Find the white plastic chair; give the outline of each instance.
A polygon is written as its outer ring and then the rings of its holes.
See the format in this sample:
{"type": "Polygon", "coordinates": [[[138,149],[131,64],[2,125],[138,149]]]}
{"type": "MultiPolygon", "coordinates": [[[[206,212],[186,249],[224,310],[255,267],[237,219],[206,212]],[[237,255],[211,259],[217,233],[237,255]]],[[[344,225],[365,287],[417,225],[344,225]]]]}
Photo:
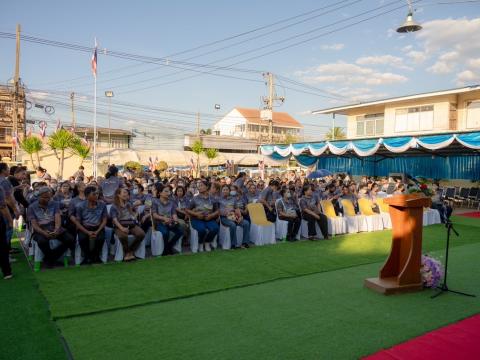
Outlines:
{"type": "Polygon", "coordinates": [[[370,200],[361,197],[358,201],[361,214],[364,215],[367,222],[367,231],[369,232],[383,230],[383,221],[381,215],[373,212],[372,208],[372,204],[370,200]]]}
{"type": "MultiPolygon", "coordinates": [[[[230,233],[230,229],[226,226],[224,226],[220,221],[220,226],[218,236],[218,241],[219,245],[223,250],[227,250],[232,248],[231,243],[230,233]]],[[[239,247],[242,243],[243,239],[243,228],[240,226],[236,226],[236,243],[239,247]]]]}
{"type": "Polygon", "coordinates": [[[250,238],[253,243],[258,246],[270,244],[275,244],[275,228],[274,224],[268,221],[266,217],[265,211],[261,203],[251,203],[247,205],[247,208],[251,219],[250,232],[250,238]]]}
{"type": "MultiPolygon", "coordinates": [[[[303,238],[309,238],[308,227],[308,221],[302,218],[301,223],[300,230],[302,239],[303,238]]],[[[320,239],[324,239],[319,226],[317,222],[315,222],[315,225],[316,233],[314,236],[315,238],[320,239]]]]}
{"type": "Polygon", "coordinates": [[[440,212],[436,209],[429,208],[425,208],[423,214],[423,226],[426,226],[441,223],[440,212]]]}
{"type": "Polygon", "coordinates": [[[350,200],[342,199],[341,202],[344,212],[344,219],[346,220],[347,232],[350,233],[356,233],[369,230],[368,229],[367,223],[364,215],[357,215],[354,208],[353,204],[350,200]]]}
{"type": "MultiPolygon", "coordinates": [[[[115,251],[114,260],[118,262],[123,261],[124,257],[124,254],[123,247],[119,239],[115,233],[114,237],[115,241],[115,251]]],[[[143,239],[134,254],[137,258],[144,259],[145,257],[145,239],[143,239]]],[[[128,235],[128,243],[131,244],[135,239],[134,235],[128,235]]]]}
{"type": "Polygon", "coordinates": [[[391,219],[389,211],[389,205],[385,203],[384,204],[383,198],[378,198],[377,197],[376,202],[380,211],[380,214],[382,218],[384,228],[387,229],[391,229],[392,227],[391,219]]]}
{"type": "Polygon", "coordinates": [[[328,224],[328,233],[334,236],[338,234],[343,234],[347,232],[347,223],[345,219],[341,216],[337,216],[331,200],[325,200],[320,202],[323,212],[327,218],[328,224]]]}
{"type": "MultiPolygon", "coordinates": [[[[196,253],[199,252],[199,247],[198,232],[197,232],[190,223],[190,248],[192,253],[196,253]]],[[[217,248],[217,240],[218,236],[217,234],[211,244],[211,245],[214,249],[217,248]]],[[[175,249],[177,250],[176,246],[175,249]]]]}
{"type": "MultiPolygon", "coordinates": [[[[44,255],[42,251],[36,242],[37,241],[33,241],[34,267],[34,272],[36,272],[40,271],[41,263],[44,259],[44,255]]],[[[55,239],[53,239],[49,240],[50,249],[54,249],[57,247],[62,244],[57,240],[55,239]]],[[[67,249],[64,254],[64,265],[67,266],[68,264],[68,257],[72,255],[70,249],[67,249]]]]}

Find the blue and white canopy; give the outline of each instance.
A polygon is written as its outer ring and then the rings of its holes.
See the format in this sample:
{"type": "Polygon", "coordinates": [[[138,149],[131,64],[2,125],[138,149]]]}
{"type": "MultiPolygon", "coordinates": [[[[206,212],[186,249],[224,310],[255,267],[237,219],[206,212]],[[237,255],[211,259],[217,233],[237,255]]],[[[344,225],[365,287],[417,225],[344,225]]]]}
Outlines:
{"type": "Polygon", "coordinates": [[[261,145],[261,152],[262,154],[278,160],[289,158],[293,156],[301,163],[309,158],[319,157],[324,154],[341,155],[350,154],[362,157],[368,157],[376,154],[397,153],[403,153],[413,149],[421,151],[434,152],[454,146],[457,151],[462,147],[464,152],[470,152],[467,150],[480,150],[480,132],[472,132],[468,133],[455,133],[436,135],[414,137],[410,136],[386,138],[378,138],[342,141],[330,141],[310,143],[299,143],[287,145],[261,145]]]}

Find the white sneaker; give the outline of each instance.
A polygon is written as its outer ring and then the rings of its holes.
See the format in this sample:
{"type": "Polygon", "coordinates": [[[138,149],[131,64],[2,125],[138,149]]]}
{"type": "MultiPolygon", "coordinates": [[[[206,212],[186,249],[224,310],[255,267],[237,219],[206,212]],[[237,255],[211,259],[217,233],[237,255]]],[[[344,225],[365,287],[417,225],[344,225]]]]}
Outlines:
{"type": "Polygon", "coordinates": [[[198,252],[203,252],[204,251],[203,246],[203,244],[199,244],[198,247],[198,252]]]}
{"type": "Polygon", "coordinates": [[[210,243],[205,243],[205,250],[206,252],[210,252],[211,250],[211,248],[210,243]]]}

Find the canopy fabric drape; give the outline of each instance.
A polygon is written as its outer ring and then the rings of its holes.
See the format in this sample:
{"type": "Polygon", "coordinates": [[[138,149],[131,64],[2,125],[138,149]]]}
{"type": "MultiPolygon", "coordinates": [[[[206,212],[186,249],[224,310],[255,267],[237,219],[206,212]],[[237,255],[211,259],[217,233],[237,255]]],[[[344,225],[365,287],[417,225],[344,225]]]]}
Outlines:
{"type": "Polygon", "coordinates": [[[467,148],[476,150],[480,149],[480,132],[471,132],[473,133],[453,134],[445,134],[415,137],[411,136],[390,138],[384,138],[368,139],[345,141],[330,141],[314,143],[304,143],[285,145],[265,145],[261,146],[261,154],[275,157],[276,154],[283,158],[307,153],[314,156],[321,156],[328,149],[331,154],[338,155],[343,155],[348,152],[352,152],[361,157],[368,157],[374,155],[382,147],[393,153],[402,153],[414,148],[422,148],[433,151],[445,148],[449,146],[455,141],[467,148]]]}

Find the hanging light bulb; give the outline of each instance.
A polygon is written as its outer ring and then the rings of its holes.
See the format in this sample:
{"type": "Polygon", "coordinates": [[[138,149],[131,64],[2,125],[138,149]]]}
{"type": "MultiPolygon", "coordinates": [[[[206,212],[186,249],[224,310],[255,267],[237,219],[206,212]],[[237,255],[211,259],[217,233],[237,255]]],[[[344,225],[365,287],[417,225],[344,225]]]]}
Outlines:
{"type": "Polygon", "coordinates": [[[413,19],[413,8],[411,2],[411,0],[407,0],[408,5],[409,9],[409,13],[407,15],[406,22],[405,20],[404,24],[399,27],[395,30],[399,33],[405,33],[414,32],[418,31],[422,29],[422,26],[416,23],[413,19]]]}

